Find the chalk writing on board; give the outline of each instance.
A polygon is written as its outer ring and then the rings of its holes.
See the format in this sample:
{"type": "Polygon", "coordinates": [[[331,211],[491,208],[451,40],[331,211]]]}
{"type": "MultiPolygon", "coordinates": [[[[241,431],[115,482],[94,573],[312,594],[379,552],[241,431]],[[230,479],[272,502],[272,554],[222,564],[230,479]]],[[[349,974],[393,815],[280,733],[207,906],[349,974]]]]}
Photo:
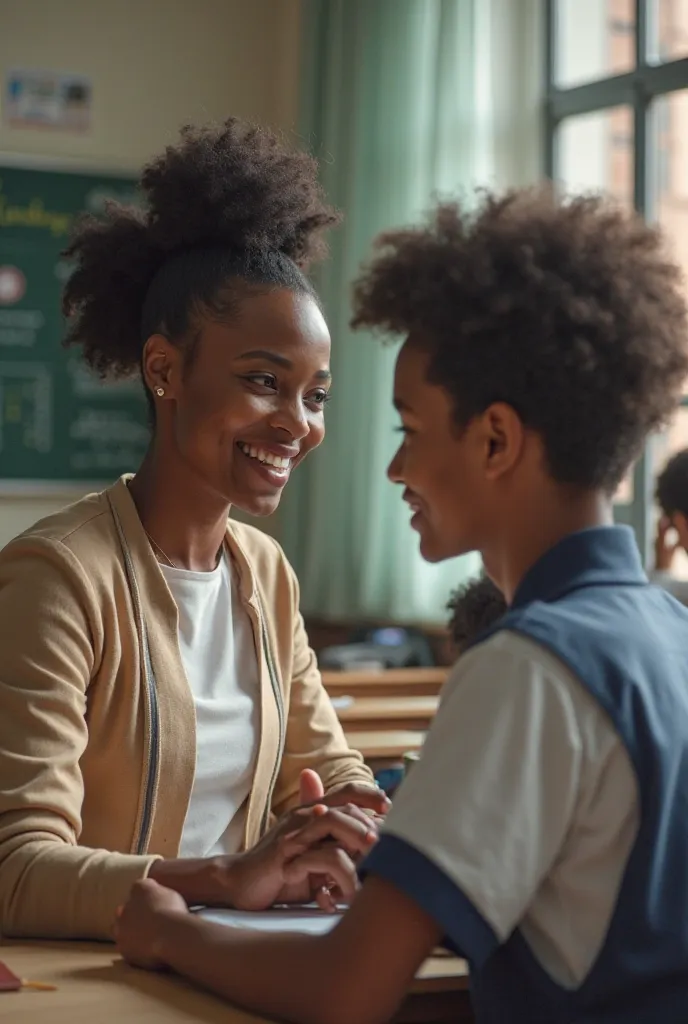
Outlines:
{"type": "Polygon", "coordinates": [[[62,345],[66,327],[61,308],[62,289],[74,266],[62,256],[71,227],[84,211],[100,216],[110,199],[127,205],[138,200],[133,181],[129,178],[0,167],[0,440],[0,488],[79,482],[107,483],[123,472],[137,470],[150,439],[144,389],[140,380],[103,381],[87,367],[77,348],[65,350],[62,345]]]}

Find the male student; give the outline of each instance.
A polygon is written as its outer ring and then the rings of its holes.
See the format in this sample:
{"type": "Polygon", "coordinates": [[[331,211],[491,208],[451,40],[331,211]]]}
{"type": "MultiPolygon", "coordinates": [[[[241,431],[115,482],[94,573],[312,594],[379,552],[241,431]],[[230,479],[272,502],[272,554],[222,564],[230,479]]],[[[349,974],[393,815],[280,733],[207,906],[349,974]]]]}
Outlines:
{"type": "Polygon", "coordinates": [[[677,578],[672,572],[676,554],[679,550],[688,551],[688,449],[684,449],[675,454],[668,462],[657,479],[656,494],[661,513],[657,526],[655,541],[655,565],[651,577],[653,581],[667,590],[683,603],[688,605],[688,581],[677,578]]]}
{"type": "Polygon", "coordinates": [[[118,923],[117,936],[124,957],[140,966],[172,968],[255,1012],[292,1021],[328,1024],[377,1024],[390,1018],[424,958],[440,940],[468,958],[478,1024],[583,1023],[683,1024],[688,1018],[688,610],[647,581],[631,530],[612,525],[612,495],[649,434],[664,425],[675,409],[688,371],[688,327],[681,274],[665,255],[658,232],[595,197],[558,201],[548,190],[486,196],[478,210],[443,204],[428,226],[388,233],[356,289],[356,324],[403,335],[393,390],[404,436],[388,472],[402,487],[425,558],[434,562],[476,549],[511,608],[491,634],[457,660],[420,760],[400,789],[383,834],[363,864],[363,886],[342,920],[327,937],[247,935],[197,920],[177,895],[149,882],[138,884],[118,923]]]}

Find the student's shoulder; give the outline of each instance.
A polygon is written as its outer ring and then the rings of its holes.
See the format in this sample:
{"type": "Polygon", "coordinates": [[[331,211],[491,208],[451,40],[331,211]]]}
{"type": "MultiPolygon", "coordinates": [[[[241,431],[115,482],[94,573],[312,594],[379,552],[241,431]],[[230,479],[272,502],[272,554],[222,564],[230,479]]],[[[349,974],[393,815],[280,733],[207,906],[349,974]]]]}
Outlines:
{"type": "Polygon", "coordinates": [[[567,669],[555,656],[535,639],[520,631],[521,620],[507,615],[497,628],[484,635],[478,642],[469,648],[454,664],[452,674],[459,678],[470,675],[488,674],[492,677],[494,669],[508,667],[513,671],[519,670],[526,673],[544,670],[556,676],[565,674],[567,669]]]}
{"type": "Polygon", "coordinates": [[[573,671],[552,651],[532,637],[518,631],[516,619],[512,624],[507,616],[504,626],[491,633],[463,654],[453,666],[443,691],[446,700],[460,690],[457,707],[470,692],[471,698],[487,706],[492,705],[502,707],[531,703],[533,708],[566,704],[577,714],[587,715],[591,709],[591,698],[573,671]]]}

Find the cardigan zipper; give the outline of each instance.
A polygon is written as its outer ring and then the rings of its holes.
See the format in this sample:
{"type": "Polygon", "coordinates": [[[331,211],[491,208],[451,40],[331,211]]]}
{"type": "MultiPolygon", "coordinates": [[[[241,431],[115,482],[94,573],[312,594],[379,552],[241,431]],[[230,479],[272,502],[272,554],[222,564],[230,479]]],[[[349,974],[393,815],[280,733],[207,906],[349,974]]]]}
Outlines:
{"type": "Polygon", "coordinates": [[[157,696],[157,687],[150,654],[147,630],[143,614],[138,587],[133,565],[122,526],[115,508],[110,503],[124,558],[126,571],[140,631],[148,719],[150,734],[144,801],[134,852],[140,855],[147,853],[150,836],[154,798],[157,784],[160,750],[159,712],[157,696]]]}
{"type": "Polygon", "coordinates": [[[276,672],[266,627],[263,606],[258,594],[258,608],[262,645],[272,689],[277,708],[279,727],[279,738],[277,754],[273,768],[260,827],[262,835],[267,831],[274,790],[277,779],[286,741],[286,726],[283,693],[276,672]]]}

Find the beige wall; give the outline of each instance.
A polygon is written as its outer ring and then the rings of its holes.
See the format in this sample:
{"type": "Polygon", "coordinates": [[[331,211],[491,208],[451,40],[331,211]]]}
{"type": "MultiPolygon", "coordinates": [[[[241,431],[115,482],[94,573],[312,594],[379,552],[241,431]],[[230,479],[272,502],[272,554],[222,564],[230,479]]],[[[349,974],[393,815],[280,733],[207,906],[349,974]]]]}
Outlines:
{"type": "MultiPolygon", "coordinates": [[[[58,160],[103,170],[136,170],[148,157],[175,139],[178,127],[183,121],[202,121],[234,114],[289,130],[295,126],[298,88],[298,49],[300,0],[0,0],[0,77],[11,68],[31,67],[90,75],[93,83],[93,129],[84,137],[43,131],[11,129],[0,123],[0,153],[58,160]]],[[[74,493],[22,497],[0,497],[0,546],[31,522],[80,495],[74,493]]]]}
{"type": "Polygon", "coordinates": [[[137,169],[145,159],[175,138],[180,122],[225,117],[231,113],[288,128],[294,126],[297,90],[299,0],[0,0],[0,74],[13,67],[32,67],[90,75],[94,86],[93,131],[84,137],[0,126],[0,151],[73,158],[113,169],[137,169]]]}

